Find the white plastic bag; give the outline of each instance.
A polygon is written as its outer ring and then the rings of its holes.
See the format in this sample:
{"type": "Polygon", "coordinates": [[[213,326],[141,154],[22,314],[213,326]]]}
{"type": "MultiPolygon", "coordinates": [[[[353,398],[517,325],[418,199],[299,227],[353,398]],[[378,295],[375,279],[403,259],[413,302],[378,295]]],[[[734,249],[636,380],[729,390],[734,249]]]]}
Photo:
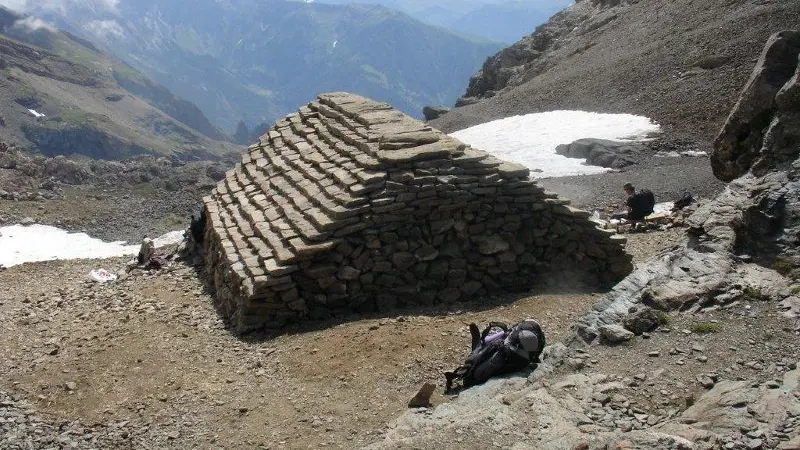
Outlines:
{"type": "Polygon", "coordinates": [[[95,269],[90,272],[89,277],[92,281],[102,283],[114,281],[118,278],[115,274],[111,273],[104,269],[95,269]]]}

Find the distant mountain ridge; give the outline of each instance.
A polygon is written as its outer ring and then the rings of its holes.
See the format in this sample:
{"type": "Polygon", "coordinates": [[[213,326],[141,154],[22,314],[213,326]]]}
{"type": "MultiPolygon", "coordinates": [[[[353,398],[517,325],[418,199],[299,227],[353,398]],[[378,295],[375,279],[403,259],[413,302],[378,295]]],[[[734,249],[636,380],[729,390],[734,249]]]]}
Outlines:
{"type": "Polygon", "coordinates": [[[470,39],[415,20],[405,14],[375,5],[338,5],[267,0],[210,1],[178,0],[163,2],[155,0],[122,1],[111,11],[86,6],[57,11],[33,7],[31,12],[114,52],[119,56],[177,94],[197,104],[212,121],[232,133],[241,119],[250,126],[273,121],[325,91],[349,91],[388,103],[419,117],[425,104],[451,103],[460,95],[461,86],[486,58],[500,48],[501,44],[470,39]]]}
{"type": "Polygon", "coordinates": [[[492,40],[510,44],[533,32],[536,26],[545,22],[554,14],[573,3],[571,0],[447,0],[434,2],[415,0],[322,0],[327,3],[347,4],[354,3],[367,3],[378,4],[402,11],[423,22],[453,30],[466,35],[478,36],[492,40]]]}
{"type": "Polygon", "coordinates": [[[766,39],[774,32],[797,27],[800,22],[800,2],[737,0],[722,2],[714,0],[675,0],[668,2],[653,0],[579,0],[576,4],[558,13],[533,33],[491,57],[471,79],[459,107],[432,121],[433,126],[448,132],[512,115],[561,109],[577,109],[600,112],[642,114],[659,122],[668,136],[695,141],[707,150],[745,83],[766,39]]]}
{"type": "Polygon", "coordinates": [[[141,154],[175,156],[185,159],[213,158],[236,150],[236,146],[226,142],[230,138],[213,126],[196,106],[176,96],[126,64],[104,53],[88,42],[74,36],[34,22],[33,17],[20,15],[0,6],[0,104],[5,104],[0,113],[0,140],[47,155],[80,154],[96,158],[119,159],[141,154]]]}

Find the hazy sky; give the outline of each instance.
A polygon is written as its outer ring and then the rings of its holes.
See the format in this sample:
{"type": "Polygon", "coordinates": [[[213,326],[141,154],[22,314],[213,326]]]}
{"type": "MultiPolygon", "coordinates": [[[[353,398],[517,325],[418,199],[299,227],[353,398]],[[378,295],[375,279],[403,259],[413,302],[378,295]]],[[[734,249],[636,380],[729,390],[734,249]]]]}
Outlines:
{"type": "Polygon", "coordinates": [[[49,10],[54,11],[65,12],[68,8],[80,5],[100,11],[114,11],[120,0],[0,0],[0,4],[8,7],[11,9],[19,11],[26,11],[32,9],[49,10]]]}

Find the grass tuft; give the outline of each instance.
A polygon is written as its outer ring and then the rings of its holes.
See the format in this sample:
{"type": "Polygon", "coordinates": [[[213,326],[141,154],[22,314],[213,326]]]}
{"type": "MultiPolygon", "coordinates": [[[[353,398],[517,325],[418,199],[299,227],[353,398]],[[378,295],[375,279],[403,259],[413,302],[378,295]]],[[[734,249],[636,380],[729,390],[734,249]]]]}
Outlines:
{"type": "Polygon", "coordinates": [[[660,325],[665,326],[670,324],[671,323],[671,319],[669,315],[665,312],[660,310],[655,310],[655,313],[658,318],[659,322],[660,325]]]}
{"type": "Polygon", "coordinates": [[[690,329],[692,332],[700,334],[717,333],[722,331],[721,325],[715,323],[705,322],[697,323],[691,325],[690,329]]]}
{"type": "Polygon", "coordinates": [[[787,259],[778,257],[773,263],[773,269],[782,275],[788,277],[794,275],[795,269],[798,267],[793,262],[787,259]]]}

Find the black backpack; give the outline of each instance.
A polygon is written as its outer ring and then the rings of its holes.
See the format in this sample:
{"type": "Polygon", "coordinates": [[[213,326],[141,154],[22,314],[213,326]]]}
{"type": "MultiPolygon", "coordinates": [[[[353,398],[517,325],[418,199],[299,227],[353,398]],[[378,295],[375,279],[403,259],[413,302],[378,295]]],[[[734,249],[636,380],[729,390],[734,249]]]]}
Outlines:
{"type": "Polygon", "coordinates": [[[676,210],[682,209],[694,202],[694,199],[691,193],[687,191],[683,195],[680,199],[675,201],[674,204],[673,209],[676,210]]]}
{"type": "Polygon", "coordinates": [[[653,211],[655,204],[655,199],[654,194],[650,190],[645,188],[635,195],[640,197],[641,207],[644,212],[648,215],[653,213],[653,211]]]}
{"type": "Polygon", "coordinates": [[[463,389],[483,383],[493,377],[518,371],[532,364],[539,363],[541,353],[546,343],[544,334],[539,324],[534,319],[528,319],[514,325],[510,328],[503,322],[490,322],[481,334],[476,324],[469,324],[472,340],[472,349],[462,365],[451,372],[445,372],[446,382],[446,393],[452,392],[454,381],[461,380],[463,389]],[[523,350],[518,336],[524,331],[535,333],[537,344],[532,351],[523,350]],[[495,329],[500,330],[491,333],[495,329]]]}
{"type": "Polygon", "coordinates": [[[194,215],[191,215],[190,227],[190,231],[195,243],[200,244],[203,242],[206,223],[205,209],[202,209],[197,219],[194,215]]]}

